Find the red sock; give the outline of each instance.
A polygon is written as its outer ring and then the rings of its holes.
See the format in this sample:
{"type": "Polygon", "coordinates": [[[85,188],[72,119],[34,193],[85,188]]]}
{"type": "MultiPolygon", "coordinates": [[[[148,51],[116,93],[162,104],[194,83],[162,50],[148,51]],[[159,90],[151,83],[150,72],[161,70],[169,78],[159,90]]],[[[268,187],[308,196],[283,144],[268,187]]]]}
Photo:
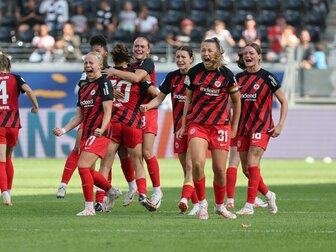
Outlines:
{"type": "Polygon", "coordinates": [[[105,178],[101,173],[94,170],[91,170],[91,173],[93,177],[94,181],[94,185],[100,188],[106,192],[110,190],[112,186],[111,186],[110,182],[106,179],[105,178]]]}
{"type": "Polygon", "coordinates": [[[226,173],[226,182],[227,198],[234,198],[236,182],[237,180],[237,168],[233,167],[228,167],[226,173]]]}
{"type": "Polygon", "coordinates": [[[79,157],[79,153],[77,152],[78,151],[72,150],[67,159],[64,167],[61,182],[67,184],[68,184],[78,164],[79,157]]]}
{"type": "Polygon", "coordinates": [[[190,199],[192,194],[194,191],[194,187],[188,183],[188,184],[183,185],[182,190],[181,198],[186,198],[188,200],[190,199]]]}
{"type": "Polygon", "coordinates": [[[254,204],[255,199],[258,193],[258,187],[260,179],[260,171],[259,167],[249,167],[248,188],[247,202],[251,204],[254,204]]]}
{"type": "Polygon", "coordinates": [[[206,198],[205,181],[205,177],[201,178],[203,179],[197,180],[199,181],[194,180],[194,185],[197,195],[199,201],[204,200],[206,198]]]}
{"type": "Polygon", "coordinates": [[[224,200],[226,189],[226,185],[222,186],[217,185],[214,181],[213,183],[214,193],[215,199],[215,203],[218,205],[224,204],[224,200]]]}
{"type": "Polygon", "coordinates": [[[9,156],[10,157],[6,157],[6,165],[7,181],[7,186],[8,190],[11,190],[12,189],[12,185],[14,176],[14,168],[11,157],[9,156]]]}
{"type": "Polygon", "coordinates": [[[84,195],[85,201],[88,202],[93,202],[94,200],[94,192],[93,194],[94,181],[93,177],[90,171],[90,168],[83,168],[79,167],[78,170],[79,174],[81,178],[82,183],[82,187],[84,195]]]}
{"type": "Polygon", "coordinates": [[[159,165],[156,156],[153,156],[153,157],[147,160],[146,159],[147,167],[152,183],[153,187],[160,187],[160,178],[159,165]]]}
{"type": "Polygon", "coordinates": [[[195,204],[199,202],[196,190],[195,191],[195,187],[191,195],[191,201],[194,205],[195,204]]]}
{"type": "Polygon", "coordinates": [[[263,179],[260,175],[260,180],[258,190],[264,195],[266,195],[268,191],[268,187],[266,185],[263,181],[263,179]]]}
{"type": "Polygon", "coordinates": [[[7,179],[6,166],[6,162],[0,162],[0,188],[2,192],[6,191],[8,190],[7,179]]]}
{"type": "Polygon", "coordinates": [[[136,182],[139,194],[143,194],[145,195],[147,194],[146,185],[146,179],[144,178],[138,178],[140,179],[136,179],[136,182]]]}
{"type": "Polygon", "coordinates": [[[135,180],[135,174],[132,162],[130,157],[123,159],[120,160],[121,164],[121,166],[124,176],[125,177],[127,182],[130,182],[135,180]]]}

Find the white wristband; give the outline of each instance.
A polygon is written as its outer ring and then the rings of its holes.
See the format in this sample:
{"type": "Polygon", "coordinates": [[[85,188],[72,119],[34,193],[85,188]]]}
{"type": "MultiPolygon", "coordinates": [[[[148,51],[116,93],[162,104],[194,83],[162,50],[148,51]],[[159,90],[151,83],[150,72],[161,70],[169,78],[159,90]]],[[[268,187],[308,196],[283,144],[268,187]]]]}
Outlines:
{"type": "Polygon", "coordinates": [[[61,128],[62,134],[65,134],[66,132],[65,128],[61,128]]]}

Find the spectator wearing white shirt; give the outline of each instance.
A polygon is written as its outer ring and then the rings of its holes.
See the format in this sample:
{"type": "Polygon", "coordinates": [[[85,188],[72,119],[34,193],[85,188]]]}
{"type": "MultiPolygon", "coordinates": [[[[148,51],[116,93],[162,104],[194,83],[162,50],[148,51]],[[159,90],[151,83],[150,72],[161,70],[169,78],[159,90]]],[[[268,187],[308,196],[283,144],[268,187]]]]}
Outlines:
{"type": "Polygon", "coordinates": [[[32,41],[32,45],[36,48],[30,56],[29,59],[30,62],[50,62],[52,59],[52,51],[54,48],[55,43],[55,39],[50,35],[48,34],[49,28],[47,25],[44,24],[40,26],[40,28],[39,35],[34,37],[32,41]]]}
{"type": "Polygon", "coordinates": [[[135,31],[135,24],[137,16],[136,12],[133,11],[133,6],[131,2],[127,1],[126,1],[124,5],[124,9],[120,12],[119,17],[119,22],[118,29],[124,30],[125,31],[129,31],[130,33],[134,33],[135,31]]]}
{"type": "Polygon", "coordinates": [[[156,34],[158,30],[158,21],[156,17],[152,16],[149,15],[149,10],[146,6],[142,6],[139,13],[138,17],[135,22],[136,26],[137,37],[138,36],[144,36],[148,38],[150,42],[155,42],[156,38],[156,34]]]}

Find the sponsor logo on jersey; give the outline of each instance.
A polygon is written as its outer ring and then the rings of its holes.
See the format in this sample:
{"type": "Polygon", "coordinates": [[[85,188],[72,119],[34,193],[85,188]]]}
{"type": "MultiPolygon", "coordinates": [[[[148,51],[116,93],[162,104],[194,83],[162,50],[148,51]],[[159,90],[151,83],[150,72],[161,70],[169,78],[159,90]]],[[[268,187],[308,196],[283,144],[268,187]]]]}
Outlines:
{"type": "Polygon", "coordinates": [[[94,94],[95,96],[96,91],[95,90],[91,90],[90,94],[93,96],[94,94]]]}
{"type": "Polygon", "coordinates": [[[174,99],[176,99],[180,102],[185,102],[186,98],[186,96],[178,94],[174,94],[174,99]]]}
{"type": "Polygon", "coordinates": [[[241,141],[239,139],[237,142],[237,147],[241,147],[241,141]]]}
{"type": "Polygon", "coordinates": [[[93,103],[93,99],[89,100],[84,100],[80,102],[80,105],[83,106],[93,106],[94,102],[93,103]]]}
{"type": "Polygon", "coordinates": [[[217,87],[220,87],[221,86],[221,82],[219,81],[215,81],[214,85],[217,87]]]}
{"type": "Polygon", "coordinates": [[[244,93],[245,94],[241,94],[241,98],[243,99],[252,100],[256,100],[257,96],[257,94],[256,93],[252,94],[244,93]]]}
{"type": "Polygon", "coordinates": [[[212,89],[208,87],[204,88],[205,87],[200,87],[200,90],[205,93],[207,94],[205,95],[214,96],[218,96],[220,92],[220,90],[218,89],[212,89]]]}
{"type": "Polygon", "coordinates": [[[0,106],[0,110],[9,110],[10,109],[9,106],[0,106]]]}

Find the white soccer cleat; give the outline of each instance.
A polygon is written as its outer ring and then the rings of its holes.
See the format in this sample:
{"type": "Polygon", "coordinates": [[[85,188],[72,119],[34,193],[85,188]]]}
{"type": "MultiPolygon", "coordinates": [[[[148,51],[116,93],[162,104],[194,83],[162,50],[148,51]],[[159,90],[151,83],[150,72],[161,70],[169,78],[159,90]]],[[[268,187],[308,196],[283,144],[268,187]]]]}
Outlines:
{"type": "Polygon", "coordinates": [[[216,206],[214,207],[215,213],[221,216],[222,216],[227,219],[236,219],[236,215],[233,213],[232,213],[226,209],[224,205],[219,205],[221,206],[216,206]]]}
{"type": "Polygon", "coordinates": [[[254,212],[253,208],[250,208],[245,205],[243,208],[236,212],[237,215],[253,215],[254,213],[254,212]]]}
{"type": "Polygon", "coordinates": [[[137,191],[137,189],[133,190],[131,190],[126,193],[124,199],[122,203],[122,206],[126,207],[133,203],[135,195],[136,195],[137,191]]]}
{"type": "Polygon", "coordinates": [[[58,188],[56,195],[56,198],[64,198],[66,194],[66,187],[62,185],[61,184],[58,188]]]}
{"type": "Polygon", "coordinates": [[[199,204],[194,204],[193,207],[188,214],[188,216],[192,216],[200,214],[199,213],[199,208],[200,210],[199,204]]]}
{"type": "Polygon", "coordinates": [[[268,207],[268,203],[263,201],[263,200],[258,197],[255,198],[254,207],[257,208],[264,208],[268,207]]]}
{"type": "Polygon", "coordinates": [[[276,194],[274,192],[270,192],[271,195],[269,199],[268,200],[268,206],[269,210],[272,214],[276,214],[278,211],[278,209],[276,203],[276,194]]]}
{"type": "Polygon", "coordinates": [[[154,205],[153,205],[151,201],[150,202],[145,194],[139,194],[139,203],[143,206],[149,211],[152,212],[157,210],[154,205]]]}
{"type": "Polygon", "coordinates": [[[104,202],[103,201],[103,206],[104,212],[108,212],[112,210],[114,208],[116,199],[118,199],[122,194],[121,190],[118,188],[112,187],[113,193],[108,195],[108,196],[104,202]]]}
{"type": "Polygon", "coordinates": [[[208,211],[208,203],[206,202],[204,203],[199,205],[199,209],[198,218],[201,220],[207,220],[209,218],[208,211]]]}
{"type": "Polygon", "coordinates": [[[95,210],[92,208],[85,208],[85,209],[77,214],[77,216],[92,216],[96,215],[95,210]]]}
{"type": "Polygon", "coordinates": [[[157,209],[160,207],[162,201],[163,195],[162,191],[161,191],[157,193],[153,193],[153,195],[152,195],[150,200],[153,206],[157,209]]]}

